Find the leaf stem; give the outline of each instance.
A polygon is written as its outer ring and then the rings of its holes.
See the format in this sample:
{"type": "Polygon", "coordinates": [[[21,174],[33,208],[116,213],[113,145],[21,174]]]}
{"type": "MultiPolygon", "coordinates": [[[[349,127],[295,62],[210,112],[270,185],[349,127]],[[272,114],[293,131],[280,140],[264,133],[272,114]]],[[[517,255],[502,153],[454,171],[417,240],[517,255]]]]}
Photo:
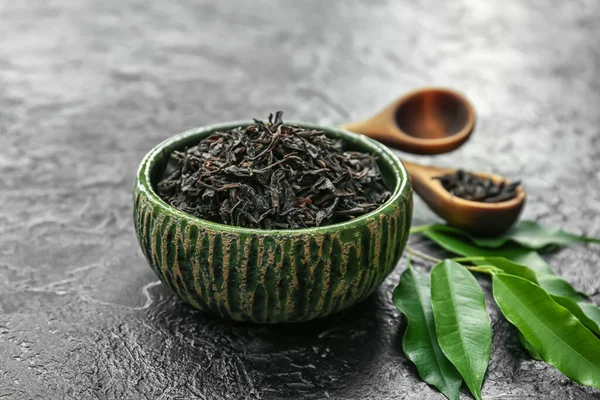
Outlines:
{"type": "Polygon", "coordinates": [[[410,228],[410,234],[419,233],[427,230],[433,226],[433,224],[425,224],[427,225],[423,225],[415,226],[410,228]]]}
{"type": "Polygon", "coordinates": [[[481,265],[477,266],[468,266],[466,267],[469,271],[474,272],[476,272],[488,274],[493,276],[494,275],[499,272],[501,272],[501,270],[496,267],[492,265],[481,265]]]}
{"type": "Polygon", "coordinates": [[[429,255],[419,251],[415,249],[410,246],[406,246],[406,251],[411,255],[419,258],[437,263],[443,262],[442,261],[442,260],[429,255]]]}
{"type": "Polygon", "coordinates": [[[468,256],[466,257],[458,257],[452,258],[452,260],[458,263],[469,262],[480,261],[484,261],[485,259],[485,257],[481,256],[468,256]]]}
{"type": "MultiPolygon", "coordinates": [[[[407,246],[406,250],[408,254],[408,261],[409,269],[411,265],[410,261],[412,256],[416,257],[433,262],[437,264],[441,263],[443,261],[440,259],[432,256],[415,249],[411,246],[407,246]]],[[[472,272],[484,273],[486,274],[493,275],[502,271],[496,267],[492,265],[484,265],[468,266],[461,264],[465,268],[472,272]]],[[[459,263],[464,262],[479,261],[483,261],[486,257],[480,257],[462,257],[452,258],[452,261],[459,263]]]]}

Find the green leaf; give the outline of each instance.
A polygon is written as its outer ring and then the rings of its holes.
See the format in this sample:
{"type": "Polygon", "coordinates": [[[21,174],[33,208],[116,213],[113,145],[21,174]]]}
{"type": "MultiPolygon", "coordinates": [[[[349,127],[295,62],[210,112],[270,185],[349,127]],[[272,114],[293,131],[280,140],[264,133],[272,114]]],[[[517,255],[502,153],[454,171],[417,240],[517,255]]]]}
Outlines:
{"type": "Polygon", "coordinates": [[[507,258],[519,264],[526,265],[537,273],[548,274],[553,274],[549,265],[534,251],[513,243],[508,243],[501,248],[481,248],[471,242],[465,237],[448,231],[444,225],[436,225],[427,230],[423,231],[424,235],[446,250],[455,254],[466,256],[501,257],[507,258]]]}
{"type": "Polygon", "coordinates": [[[453,234],[444,229],[440,230],[436,227],[423,231],[424,235],[446,250],[459,255],[473,257],[479,256],[484,257],[503,257],[521,265],[525,265],[536,273],[538,284],[550,293],[569,298],[575,301],[580,301],[581,297],[578,292],[566,281],[555,275],[549,265],[537,252],[523,247],[514,243],[507,243],[503,247],[495,249],[487,248],[480,248],[476,245],[470,242],[463,236],[453,234]]]}
{"type": "Polygon", "coordinates": [[[540,276],[543,275],[554,275],[554,272],[549,265],[536,251],[530,250],[516,244],[509,243],[499,249],[493,249],[495,250],[499,250],[500,255],[504,253],[508,254],[507,258],[521,265],[525,265],[535,271],[536,275],[540,276]]]}
{"type": "Polygon", "coordinates": [[[585,302],[579,302],[577,303],[585,314],[587,316],[594,321],[600,326],[600,308],[594,304],[585,302]]]}
{"type": "Polygon", "coordinates": [[[446,225],[437,224],[423,227],[422,230],[440,229],[449,232],[464,235],[470,238],[472,242],[479,246],[493,248],[501,247],[508,242],[514,242],[530,249],[539,250],[551,245],[563,246],[578,243],[600,243],[600,239],[578,235],[561,230],[543,227],[533,221],[529,221],[523,220],[501,236],[492,238],[485,238],[475,237],[459,229],[446,225]]]}
{"type": "Polygon", "coordinates": [[[468,257],[482,257],[479,261],[473,260],[477,265],[490,264],[509,273],[532,281],[537,283],[550,294],[557,297],[559,302],[579,318],[583,324],[596,333],[600,326],[600,309],[593,304],[584,302],[578,291],[567,281],[555,275],[548,264],[534,251],[523,247],[515,243],[506,243],[502,248],[479,248],[463,236],[454,234],[443,225],[441,230],[436,226],[432,226],[422,233],[446,250],[456,254],[468,257]],[[512,265],[508,262],[502,262],[501,258],[508,259],[519,265],[512,265]],[[535,281],[531,279],[532,272],[536,277],[535,281]],[[518,272],[520,268],[524,270],[518,272]]]}
{"type": "Polygon", "coordinates": [[[555,302],[543,289],[531,282],[519,277],[503,274],[493,275],[493,293],[497,304],[508,321],[515,325],[544,361],[558,369],[572,380],[581,384],[600,388],[600,340],[565,308],[555,302]]]}
{"type": "Polygon", "coordinates": [[[589,303],[579,302],[579,303],[569,298],[555,295],[551,295],[554,301],[570,311],[573,315],[579,319],[581,323],[597,335],[600,335],[600,309],[594,305],[589,303]]]}
{"type": "Polygon", "coordinates": [[[438,342],[443,353],[454,365],[464,379],[471,392],[476,399],[481,399],[481,388],[486,370],[490,359],[492,331],[486,309],[484,296],[478,283],[471,273],[459,264],[451,260],[445,260],[433,269],[431,273],[431,297],[438,342]]]}
{"type": "Polygon", "coordinates": [[[518,332],[519,338],[520,341],[522,345],[529,353],[532,358],[539,361],[543,361],[539,353],[534,349],[532,344],[527,341],[521,332],[518,332]]]}
{"type": "Polygon", "coordinates": [[[600,243],[600,239],[578,235],[557,229],[545,228],[533,221],[521,221],[514,227],[507,232],[505,236],[507,240],[511,240],[531,249],[541,249],[550,245],[556,245],[563,246],[578,243],[600,243]]]}
{"type": "Polygon", "coordinates": [[[548,274],[544,275],[538,274],[537,278],[539,285],[551,294],[568,298],[574,301],[581,301],[582,299],[578,291],[573,288],[571,284],[559,277],[555,275],[550,275],[548,274]]]}
{"type": "MultiPolygon", "coordinates": [[[[476,260],[472,261],[478,264],[484,263],[492,265],[502,270],[508,274],[518,276],[531,281],[539,285],[551,294],[568,298],[576,302],[583,300],[578,292],[566,281],[559,277],[553,274],[537,273],[527,266],[515,262],[503,257],[482,257],[480,261],[476,260]]],[[[527,261],[525,257],[520,258],[527,261]]]]}
{"type": "Polygon", "coordinates": [[[530,281],[537,284],[538,283],[536,274],[533,270],[526,266],[518,264],[514,262],[503,257],[482,257],[482,258],[473,260],[474,262],[478,263],[483,263],[492,265],[507,274],[521,277],[530,281]]]}
{"type": "Polygon", "coordinates": [[[422,380],[429,384],[434,386],[449,399],[459,399],[459,395],[462,379],[457,370],[441,351],[437,339],[431,302],[429,277],[410,267],[402,274],[400,282],[393,294],[393,301],[397,308],[406,316],[408,323],[402,342],[403,350],[408,359],[414,363],[422,380]]]}
{"type": "Polygon", "coordinates": [[[489,264],[501,270],[506,274],[520,277],[537,284],[541,281],[541,285],[551,296],[556,302],[566,308],[576,317],[589,329],[600,336],[600,309],[594,304],[583,302],[581,298],[567,282],[556,276],[545,275],[541,277],[537,277],[533,270],[523,265],[520,265],[501,257],[482,257],[480,258],[470,258],[472,262],[489,264]]]}

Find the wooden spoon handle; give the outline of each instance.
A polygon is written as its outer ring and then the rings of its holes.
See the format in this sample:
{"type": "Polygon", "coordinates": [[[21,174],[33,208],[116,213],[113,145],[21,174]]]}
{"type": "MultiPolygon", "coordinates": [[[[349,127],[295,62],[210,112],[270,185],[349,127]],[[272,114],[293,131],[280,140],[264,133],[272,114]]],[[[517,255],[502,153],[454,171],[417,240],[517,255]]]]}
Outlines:
{"type": "Polygon", "coordinates": [[[449,168],[443,168],[432,166],[426,166],[412,162],[401,160],[410,175],[413,188],[417,194],[427,200],[433,198],[432,185],[432,179],[435,177],[454,172],[454,170],[449,168]]]}
{"type": "Polygon", "coordinates": [[[398,150],[403,150],[402,141],[397,140],[393,140],[394,136],[394,132],[390,126],[377,118],[373,118],[371,119],[348,123],[341,125],[341,128],[352,132],[359,133],[376,140],[385,143],[398,150]]]}

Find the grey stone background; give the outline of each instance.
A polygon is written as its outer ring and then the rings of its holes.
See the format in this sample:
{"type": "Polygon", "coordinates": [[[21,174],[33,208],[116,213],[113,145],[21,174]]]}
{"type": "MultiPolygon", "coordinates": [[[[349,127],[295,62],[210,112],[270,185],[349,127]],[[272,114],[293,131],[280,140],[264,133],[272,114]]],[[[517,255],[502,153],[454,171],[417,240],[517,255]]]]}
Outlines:
{"type": "MultiPolygon", "coordinates": [[[[147,266],[136,244],[131,217],[131,185],[138,162],[155,144],[182,130],[213,122],[261,117],[281,108],[288,118],[335,124],[369,116],[401,93],[423,85],[447,85],[464,91],[473,102],[480,116],[475,134],[460,151],[434,158],[405,157],[422,161],[500,173],[511,178],[522,177],[530,197],[524,216],[545,223],[600,237],[600,3],[596,1],[356,1],[164,1],[0,0],[0,399],[104,399],[127,398],[270,399],[293,398],[370,399],[441,399],[441,395],[419,380],[416,371],[399,350],[403,322],[389,300],[404,261],[376,295],[342,315],[302,325],[268,327],[225,323],[191,310],[163,287],[147,266]]],[[[519,344],[514,331],[489,302],[494,332],[492,358],[483,392],[486,399],[600,399],[600,392],[574,384],[548,365],[530,360],[519,344]]],[[[549,257],[555,270],[600,304],[599,247],[573,246],[549,257]]],[[[435,216],[418,200],[414,223],[431,222],[435,216]]],[[[413,240],[413,245],[434,252],[426,243],[413,240]]]]}

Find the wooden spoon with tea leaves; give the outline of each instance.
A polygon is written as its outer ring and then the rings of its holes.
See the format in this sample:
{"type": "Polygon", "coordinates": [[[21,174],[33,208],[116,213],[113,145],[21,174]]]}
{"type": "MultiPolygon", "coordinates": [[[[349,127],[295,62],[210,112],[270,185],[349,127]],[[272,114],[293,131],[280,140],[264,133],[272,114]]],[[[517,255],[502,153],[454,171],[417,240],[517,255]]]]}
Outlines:
{"type": "MultiPolygon", "coordinates": [[[[343,125],[344,129],[363,134],[397,149],[408,153],[433,155],[449,152],[459,147],[468,139],[474,128],[476,117],[474,109],[468,100],[461,94],[452,90],[443,88],[424,88],[409,93],[398,99],[370,119],[343,125]]],[[[477,235],[494,236],[502,233],[512,226],[519,216],[525,202],[526,194],[520,187],[516,187],[516,196],[512,199],[495,203],[488,203],[463,199],[448,192],[436,177],[457,172],[452,169],[421,165],[413,162],[403,161],[411,177],[413,188],[432,210],[451,225],[477,235]]],[[[509,181],[501,176],[476,172],[475,175],[490,179],[496,183],[509,181]]]]}

